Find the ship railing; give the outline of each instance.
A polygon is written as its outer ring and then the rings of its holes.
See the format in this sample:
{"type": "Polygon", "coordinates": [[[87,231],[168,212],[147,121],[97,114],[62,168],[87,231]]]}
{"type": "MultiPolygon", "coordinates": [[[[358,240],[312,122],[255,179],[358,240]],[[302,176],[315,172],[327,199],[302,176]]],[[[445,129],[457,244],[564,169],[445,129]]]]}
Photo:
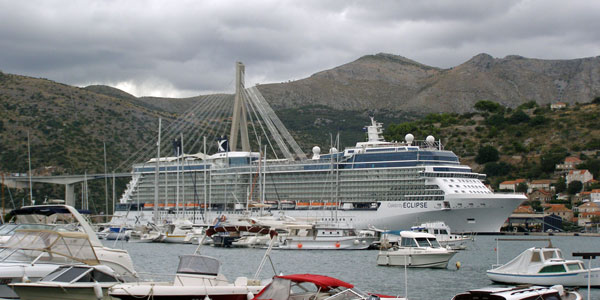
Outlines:
{"type": "Polygon", "coordinates": [[[137,173],[133,175],[132,180],[128,183],[125,191],[122,196],[120,200],[120,203],[126,203],[130,201],[131,197],[137,186],[138,182],[141,177],[141,174],[137,173]]]}

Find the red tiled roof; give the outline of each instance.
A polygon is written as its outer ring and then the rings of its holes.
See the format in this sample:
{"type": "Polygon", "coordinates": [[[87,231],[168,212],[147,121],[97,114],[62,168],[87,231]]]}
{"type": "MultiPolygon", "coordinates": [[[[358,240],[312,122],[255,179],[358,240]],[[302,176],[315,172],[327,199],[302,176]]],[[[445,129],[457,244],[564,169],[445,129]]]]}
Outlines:
{"type": "Polygon", "coordinates": [[[518,208],[514,210],[513,213],[533,213],[534,211],[532,207],[527,205],[523,205],[523,206],[516,207],[518,208]]]}
{"type": "Polygon", "coordinates": [[[531,181],[531,184],[549,184],[553,183],[553,181],[549,179],[543,179],[539,180],[535,180],[531,181]]]}
{"type": "Polygon", "coordinates": [[[567,208],[564,204],[550,204],[548,210],[547,208],[546,212],[569,212],[573,210],[567,208]]]}
{"type": "Polygon", "coordinates": [[[582,203],[579,207],[578,205],[579,208],[585,207],[589,207],[593,206],[598,207],[598,206],[599,205],[594,202],[587,202],[583,204],[582,203]]]}
{"type": "Polygon", "coordinates": [[[581,160],[577,157],[567,157],[564,162],[567,163],[578,163],[583,161],[581,160]]]}
{"type": "Polygon", "coordinates": [[[600,193],[600,189],[594,189],[590,192],[593,193],[600,193]]]}
{"type": "Polygon", "coordinates": [[[584,173],[589,171],[585,169],[583,170],[571,170],[569,173],[570,175],[575,174],[584,174],[584,173]]]}

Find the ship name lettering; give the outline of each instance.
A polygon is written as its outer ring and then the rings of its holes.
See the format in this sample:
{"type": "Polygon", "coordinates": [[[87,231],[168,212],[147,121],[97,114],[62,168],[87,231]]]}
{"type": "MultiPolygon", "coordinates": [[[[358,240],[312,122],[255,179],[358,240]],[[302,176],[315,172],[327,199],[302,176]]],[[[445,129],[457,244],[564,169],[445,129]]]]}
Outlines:
{"type": "Polygon", "coordinates": [[[427,208],[427,202],[404,202],[403,204],[403,208],[427,208]]]}

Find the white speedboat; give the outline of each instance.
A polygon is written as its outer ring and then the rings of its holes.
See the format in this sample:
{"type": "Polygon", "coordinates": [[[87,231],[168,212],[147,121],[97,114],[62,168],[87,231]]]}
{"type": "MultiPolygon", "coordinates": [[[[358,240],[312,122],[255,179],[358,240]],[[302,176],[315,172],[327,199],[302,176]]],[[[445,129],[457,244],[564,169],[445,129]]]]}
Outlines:
{"type": "Polygon", "coordinates": [[[506,264],[500,266],[487,271],[487,276],[494,282],[513,284],[559,285],[568,286],[588,286],[588,274],[591,273],[591,286],[600,286],[600,268],[585,269],[583,261],[579,260],[568,260],[564,259],[561,250],[551,246],[543,248],[534,247],[527,249],[506,264]]]}
{"type": "Polygon", "coordinates": [[[401,240],[400,243],[392,248],[380,250],[377,257],[377,265],[398,266],[435,268],[446,268],[450,259],[456,254],[456,251],[443,247],[438,244],[435,236],[427,233],[407,231],[400,231],[401,240]]]}
{"type": "Polygon", "coordinates": [[[357,300],[378,299],[383,298],[393,300],[406,299],[404,298],[397,298],[393,296],[386,296],[379,294],[367,293],[355,288],[353,284],[348,283],[335,278],[321,275],[309,274],[291,274],[293,275],[275,276],[272,282],[268,285],[257,295],[251,300],[271,300],[276,299],[281,300],[318,299],[332,299],[357,300]]]}
{"type": "Polygon", "coordinates": [[[114,298],[123,299],[203,299],[207,297],[214,300],[221,299],[247,299],[248,294],[256,294],[265,286],[261,286],[259,282],[247,279],[246,277],[239,277],[233,282],[229,282],[225,276],[220,273],[220,261],[214,258],[200,255],[185,255],[180,257],[179,265],[173,282],[141,282],[121,284],[116,285],[110,288],[109,295],[114,298]]]}
{"type": "Polygon", "coordinates": [[[24,281],[37,281],[51,272],[61,265],[70,264],[90,265],[103,264],[111,268],[122,277],[137,277],[131,258],[126,250],[104,247],[97,237],[95,232],[87,221],[75,208],[65,205],[41,205],[37,206],[30,206],[11,211],[9,215],[13,224],[46,225],[56,226],[51,230],[38,229],[16,230],[7,242],[0,246],[0,298],[14,298],[19,297],[6,284],[24,281]]]}
{"type": "Polygon", "coordinates": [[[37,282],[25,282],[10,284],[21,300],[86,300],[111,299],[108,295],[108,288],[122,282],[124,280],[110,268],[104,265],[65,265],[56,269],[37,282]]]}
{"type": "Polygon", "coordinates": [[[373,236],[359,236],[353,226],[338,223],[332,224],[318,224],[296,224],[287,226],[288,234],[280,236],[279,245],[274,249],[299,250],[358,250],[367,249],[377,238],[373,236]]]}
{"type": "MultiPolygon", "coordinates": [[[[134,300],[141,299],[178,299],[182,300],[189,299],[211,299],[218,300],[241,299],[252,299],[264,286],[256,278],[260,273],[265,263],[272,246],[272,242],[267,252],[263,258],[253,280],[245,277],[239,277],[233,282],[228,281],[226,277],[220,273],[220,261],[215,258],[196,254],[181,256],[178,268],[173,282],[155,282],[151,281],[130,283],[116,285],[111,288],[108,294],[113,298],[134,300]]],[[[277,235],[275,231],[263,226],[211,226],[205,232],[206,236],[212,236],[217,233],[234,232],[267,233],[273,237],[277,235]]],[[[194,252],[197,253],[201,246],[194,252]]]]}
{"type": "Polygon", "coordinates": [[[429,222],[423,223],[418,226],[411,227],[411,231],[428,233],[434,235],[441,246],[448,247],[454,250],[463,250],[467,248],[467,244],[473,241],[473,236],[471,236],[460,234],[452,234],[449,226],[448,226],[442,221],[435,222],[429,222]]]}
{"type": "Polygon", "coordinates": [[[578,292],[565,290],[562,286],[543,287],[537,286],[522,286],[518,287],[493,287],[471,290],[467,292],[459,294],[453,297],[452,300],[480,300],[484,299],[497,300],[522,300],[541,299],[564,300],[582,300],[582,296],[578,292]]]}

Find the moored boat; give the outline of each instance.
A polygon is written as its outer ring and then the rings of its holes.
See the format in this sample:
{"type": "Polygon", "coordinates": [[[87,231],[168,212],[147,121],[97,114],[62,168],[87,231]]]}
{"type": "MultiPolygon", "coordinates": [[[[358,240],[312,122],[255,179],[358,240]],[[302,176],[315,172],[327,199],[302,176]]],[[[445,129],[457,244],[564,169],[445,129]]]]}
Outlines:
{"type": "Polygon", "coordinates": [[[400,298],[378,294],[364,292],[354,287],[354,285],[332,277],[322,275],[310,274],[292,274],[288,275],[275,276],[272,282],[268,285],[257,295],[252,300],[276,300],[321,299],[332,299],[361,300],[385,298],[390,300],[395,299],[399,300],[404,298],[400,298]]]}
{"type": "Polygon", "coordinates": [[[446,268],[450,259],[456,254],[456,251],[440,246],[437,242],[435,236],[427,233],[404,231],[400,232],[401,239],[400,243],[392,248],[380,250],[377,257],[377,264],[389,266],[402,266],[424,268],[446,268]]]}
{"type": "Polygon", "coordinates": [[[519,286],[515,287],[491,287],[471,290],[467,292],[459,294],[453,297],[452,300],[481,300],[485,299],[496,300],[528,300],[541,299],[564,300],[581,300],[582,296],[578,292],[565,290],[562,286],[543,287],[539,286],[519,286]]]}
{"type": "Polygon", "coordinates": [[[561,249],[550,246],[548,247],[534,247],[527,249],[510,261],[505,264],[487,271],[487,275],[492,281],[501,283],[514,284],[555,285],[572,286],[588,286],[588,277],[591,273],[590,282],[591,286],[597,287],[600,286],[600,268],[585,269],[583,261],[579,260],[568,260],[564,258],[561,249]]]}

